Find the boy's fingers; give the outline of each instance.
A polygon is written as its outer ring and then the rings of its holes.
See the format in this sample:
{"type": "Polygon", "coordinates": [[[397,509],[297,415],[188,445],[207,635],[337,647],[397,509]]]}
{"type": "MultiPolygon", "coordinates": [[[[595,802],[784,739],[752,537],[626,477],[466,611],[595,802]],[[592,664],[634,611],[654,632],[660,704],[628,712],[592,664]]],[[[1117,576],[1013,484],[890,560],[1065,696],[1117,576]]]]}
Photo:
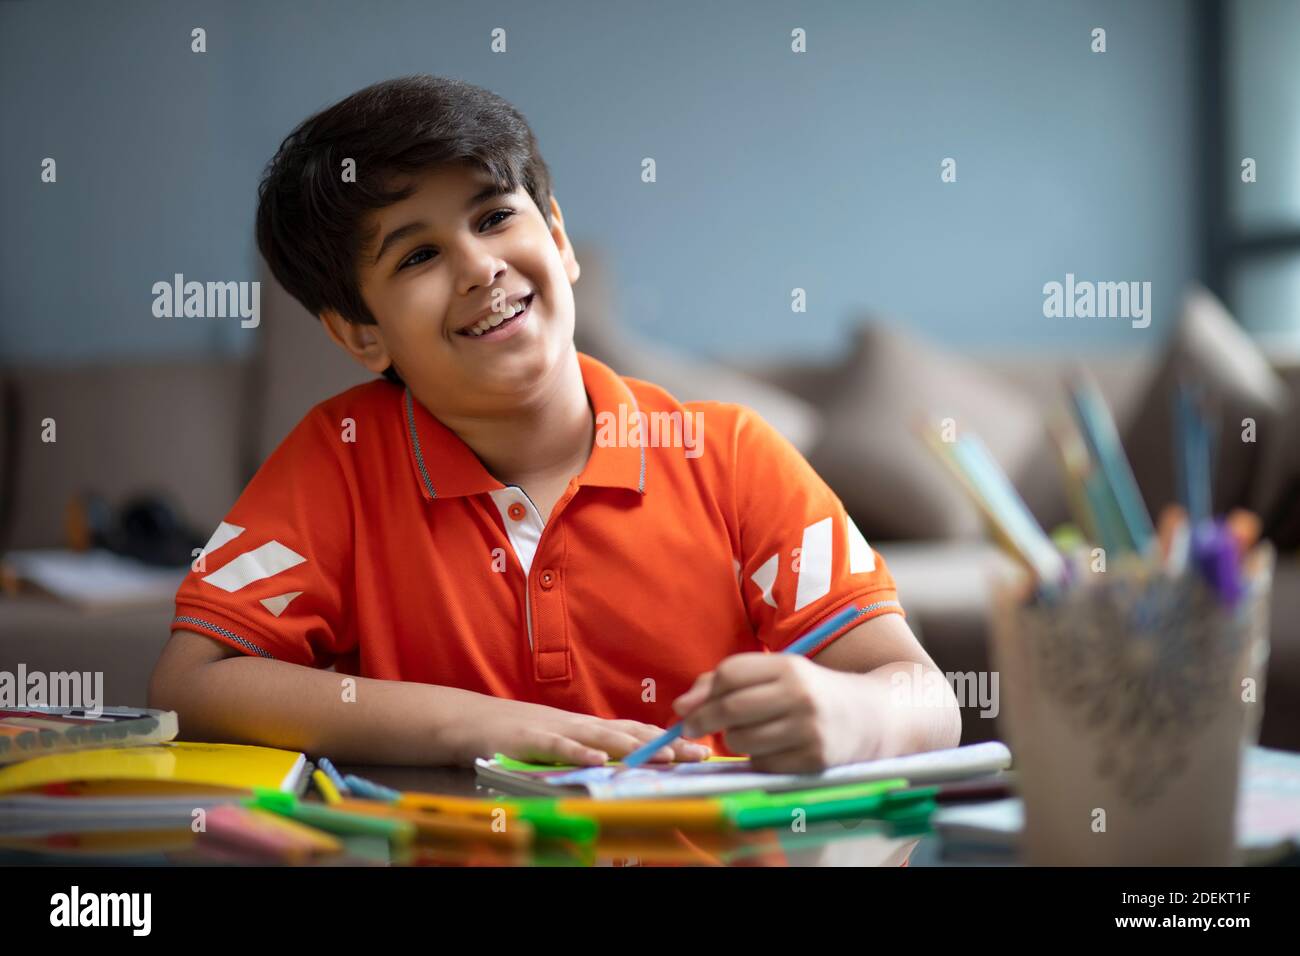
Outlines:
{"type": "Polygon", "coordinates": [[[686,721],[686,736],[696,737],[745,726],[768,722],[787,713],[791,706],[777,683],[769,682],[746,687],[706,701],[690,714],[686,721]]]}
{"type": "MultiPolygon", "coordinates": [[[[716,670],[703,676],[709,679],[704,683],[699,682],[673,703],[674,710],[684,718],[694,717],[704,705],[745,688],[775,682],[788,662],[779,659],[779,655],[751,653],[746,653],[726,658],[716,670]]],[[[695,731],[694,721],[689,721],[693,731],[688,736],[699,736],[709,731],[695,731]]]]}
{"type": "MultiPolygon", "coordinates": [[[[653,762],[669,762],[681,760],[698,760],[707,755],[708,751],[688,741],[676,740],[660,748],[648,759],[653,762]]],[[[633,733],[640,741],[638,747],[649,743],[663,735],[665,729],[647,724],[637,724],[633,733]]]]}
{"type": "Polygon", "coordinates": [[[587,766],[602,766],[610,760],[607,752],[587,746],[577,741],[567,741],[571,746],[565,748],[566,752],[572,752],[572,757],[563,756],[564,762],[587,766]]]}
{"type": "Polygon", "coordinates": [[[672,707],[678,716],[684,716],[692,711],[701,702],[709,697],[706,691],[698,690],[691,690],[674,700],[672,707]]]}
{"type": "Polygon", "coordinates": [[[731,728],[726,733],[726,741],[729,749],[749,755],[752,759],[808,746],[805,725],[796,717],[787,716],[779,719],[747,726],[731,728]]]}
{"type": "Polygon", "coordinates": [[[632,720],[619,721],[614,724],[617,728],[637,740],[637,747],[642,746],[663,735],[664,729],[654,725],[632,720]]]}
{"type": "Polygon", "coordinates": [[[711,755],[711,749],[704,745],[685,740],[678,740],[671,745],[676,760],[693,762],[703,760],[711,755]]]}
{"type": "Polygon", "coordinates": [[[546,731],[539,731],[532,735],[519,747],[510,748],[506,755],[526,762],[586,765],[603,765],[608,759],[608,753],[557,733],[546,731]]]}
{"type": "Polygon", "coordinates": [[[582,737],[588,745],[600,748],[616,758],[629,754],[651,740],[653,736],[645,737],[635,732],[627,732],[608,727],[602,727],[589,734],[584,733],[582,737]]]}
{"type": "Polygon", "coordinates": [[[675,700],[672,705],[676,713],[683,716],[691,711],[702,701],[708,698],[712,691],[714,676],[713,671],[700,676],[690,689],[675,700]]]}
{"type": "Polygon", "coordinates": [[[709,754],[709,750],[691,742],[678,740],[659,749],[649,758],[650,762],[699,761],[709,754]]]}
{"type": "MultiPolygon", "coordinates": [[[[640,724],[634,735],[639,739],[637,749],[650,743],[663,735],[664,729],[652,725],[640,724]]],[[[675,755],[670,745],[665,745],[654,752],[649,759],[653,762],[670,762],[675,759],[675,755]]]]}
{"type": "Polygon", "coordinates": [[[710,697],[718,696],[742,687],[776,680],[791,665],[789,660],[785,655],[767,653],[747,652],[727,657],[715,668],[710,697]]]}

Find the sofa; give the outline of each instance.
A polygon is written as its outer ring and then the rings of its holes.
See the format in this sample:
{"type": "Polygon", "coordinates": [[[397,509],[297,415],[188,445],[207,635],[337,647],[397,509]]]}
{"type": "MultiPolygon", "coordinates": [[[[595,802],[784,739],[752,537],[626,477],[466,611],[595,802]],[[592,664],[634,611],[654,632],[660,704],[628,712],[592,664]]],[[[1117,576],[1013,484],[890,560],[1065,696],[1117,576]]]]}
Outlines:
{"type": "MultiPolygon", "coordinates": [[[[578,347],[625,374],[657,382],[682,399],[714,399],[751,404],[803,453],[844,500],[856,522],[893,571],[913,629],[943,671],[986,672],[991,579],[1008,561],[984,536],[978,517],[938,467],[920,452],[910,415],[950,411],[959,428],[975,426],[1010,472],[1036,513],[1049,527],[1067,517],[1040,413],[1058,399],[1062,374],[1079,363],[1092,372],[1128,437],[1133,427],[1159,428],[1146,421],[1153,387],[1170,374],[1170,362],[1160,347],[1126,355],[972,357],[947,354],[906,334],[906,323],[864,318],[843,350],[826,361],[779,360],[759,362],[688,357],[627,329],[616,314],[616,280],[596,249],[578,247],[583,276],[575,287],[578,347]]],[[[203,542],[258,466],[313,404],[370,377],[348,359],[264,270],[262,321],[245,356],[59,367],[0,367],[4,399],[6,488],[0,549],[59,547],[68,542],[67,507],[72,497],[92,489],[116,504],[145,491],[165,496],[203,542]],[[42,442],[40,423],[50,417],[58,423],[58,441],[42,442]]],[[[103,671],[107,704],[144,706],[152,666],[168,637],[172,608],[168,601],[114,610],[82,611],[35,593],[0,595],[0,669],[103,671]]],[[[1270,430],[1245,475],[1216,476],[1217,504],[1253,504],[1284,514],[1295,464],[1276,439],[1280,429],[1296,433],[1300,403],[1300,365],[1269,364],[1265,394],[1236,395],[1270,430]]],[[[1273,594],[1270,660],[1261,743],[1300,750],[1300,558],[1293,543],[1279,553],[1273,594]]],[[[963,710],[963,742],[997,737],[996,723],[969,706],[963,710]]],[[[1146,445],[1138,479],[1156,487],[1168,456],[1146,445]]],[[[1193,345],[1213,353],[1225,347],[1212,338],[1193,345]]]]}
{"type": "MultiPolygon", "coordinates": [[[[943,537],[870,537],[874,516],[849,509],[893,573],[912,628],[938,666],[946,672],[982,672],[990,668],[989,637],[994,582],[1005,575],[1011,560],[978,530],[969,534],[964,526],[943,537]]],[[[978,362],[981,369],[1025,396],[1025,401],[1043,409],[1060,401],[1061,381],[1081,365],[1092,372],[1113,411],[1130,448],[1136,443],[1144,406],[1160,373],[1160,357],[1154,354],[1115,354],[1076,359],[985,357],[978,362]]],[[[1260,739],[1264,745],[1300,751],[1300,553],[1292,536],[1277,552],[1269,614],[1270,652],[1260,739]]],[[[821,410],[834,404],[836,382],[844,373],[841,363],[782,363],[749,365],[746,371],[790,391],[821,410]]],[[[1054,498],[1059,491],[1056,465],[1036,458],[1028,463],[1017,486],[1046,528],[1067,518],[1062,502],[1054,498]]],[[[963,707],[963,742],[969,743],[999,737],[995,720],[984,717],[975,706],[963,707]]],[[[812,449],[807,457],[843,498],[848,497],[846,483],[833,480],[824,462],[835,454],[823,445],[812,449]]],[[[1288,399],[1300,409],[1300,367],[1287,364],[1281,369],[1288,384],[1288,399]]],[[[1300,445],[1300,417],[1289,417],[1281,441],[1300,445]]],[[[1292,487],[1274,487],[1278,496],[1289,495],[1294,510],[1296,490],[1292,487]]],[[[1216,504],[1225,511],[1228,505],[1216,494],[1216,504]]],[[[875,530],[898,532],[897,526],[875,530]]],[[[1267,483],[1282,486],[1282,478],[1267,483]]]]}

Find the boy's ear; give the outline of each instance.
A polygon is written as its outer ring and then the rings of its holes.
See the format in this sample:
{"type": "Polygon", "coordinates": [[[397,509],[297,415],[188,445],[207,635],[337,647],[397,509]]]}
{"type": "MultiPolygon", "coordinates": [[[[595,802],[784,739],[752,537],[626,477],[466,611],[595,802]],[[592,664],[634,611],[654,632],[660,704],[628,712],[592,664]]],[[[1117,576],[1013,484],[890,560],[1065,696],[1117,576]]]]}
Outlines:
{"type": "Polygon", "coordinates": [[[567,276],[571,284],[575,283],[580,275],[580,265],[576,259],[570,242],[565,231],[561,209],[554,195],[550,199],[552,219],[551,234],[561,255],[567,276]]]}
{"type": "Polygon", "coordinates": [[[333,310],[325,309],[320,316],[320,320],[330,338],[360,364],[372,372],[380,375],[392,362],[378,325],[367,325],[349,322],[333,310]]]}

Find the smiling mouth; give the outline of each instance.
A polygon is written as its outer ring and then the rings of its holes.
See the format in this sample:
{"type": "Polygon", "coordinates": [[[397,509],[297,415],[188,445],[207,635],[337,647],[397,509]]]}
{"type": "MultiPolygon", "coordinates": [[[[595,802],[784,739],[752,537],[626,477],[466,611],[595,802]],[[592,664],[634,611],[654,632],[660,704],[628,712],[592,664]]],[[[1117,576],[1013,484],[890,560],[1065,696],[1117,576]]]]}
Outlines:
{"type": "Polygon", "coordinates": [[[518,301],[524,307],[520,309],[509,318],[482,332],[476,332],[471,329],[458,330],[455,334],[470,338],[477,339],[491,338],[499,335],[502,331],[510,328],[529,314],[536,293],[532,293],[518,301]]]}

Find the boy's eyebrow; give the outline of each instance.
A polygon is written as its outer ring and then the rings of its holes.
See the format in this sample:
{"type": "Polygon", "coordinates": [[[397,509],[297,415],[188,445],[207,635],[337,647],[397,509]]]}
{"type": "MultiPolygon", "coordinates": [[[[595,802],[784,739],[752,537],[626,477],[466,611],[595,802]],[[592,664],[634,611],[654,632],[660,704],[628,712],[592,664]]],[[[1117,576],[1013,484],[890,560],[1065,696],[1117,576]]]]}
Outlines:
{"type": "MultiPolygon", "coordinates": [[[[378,264],[388,250],[408,235],[414,232],[427,228],[427,223],[421,220],[408,223],[391,231],[383,238],[371,264],[378,264]]],[[[466,213],[488,199],[500,196],[510,195],[512,191],[504,188],[495,183],[490,183],[472,196],[465,205],[466,213]]]]}

